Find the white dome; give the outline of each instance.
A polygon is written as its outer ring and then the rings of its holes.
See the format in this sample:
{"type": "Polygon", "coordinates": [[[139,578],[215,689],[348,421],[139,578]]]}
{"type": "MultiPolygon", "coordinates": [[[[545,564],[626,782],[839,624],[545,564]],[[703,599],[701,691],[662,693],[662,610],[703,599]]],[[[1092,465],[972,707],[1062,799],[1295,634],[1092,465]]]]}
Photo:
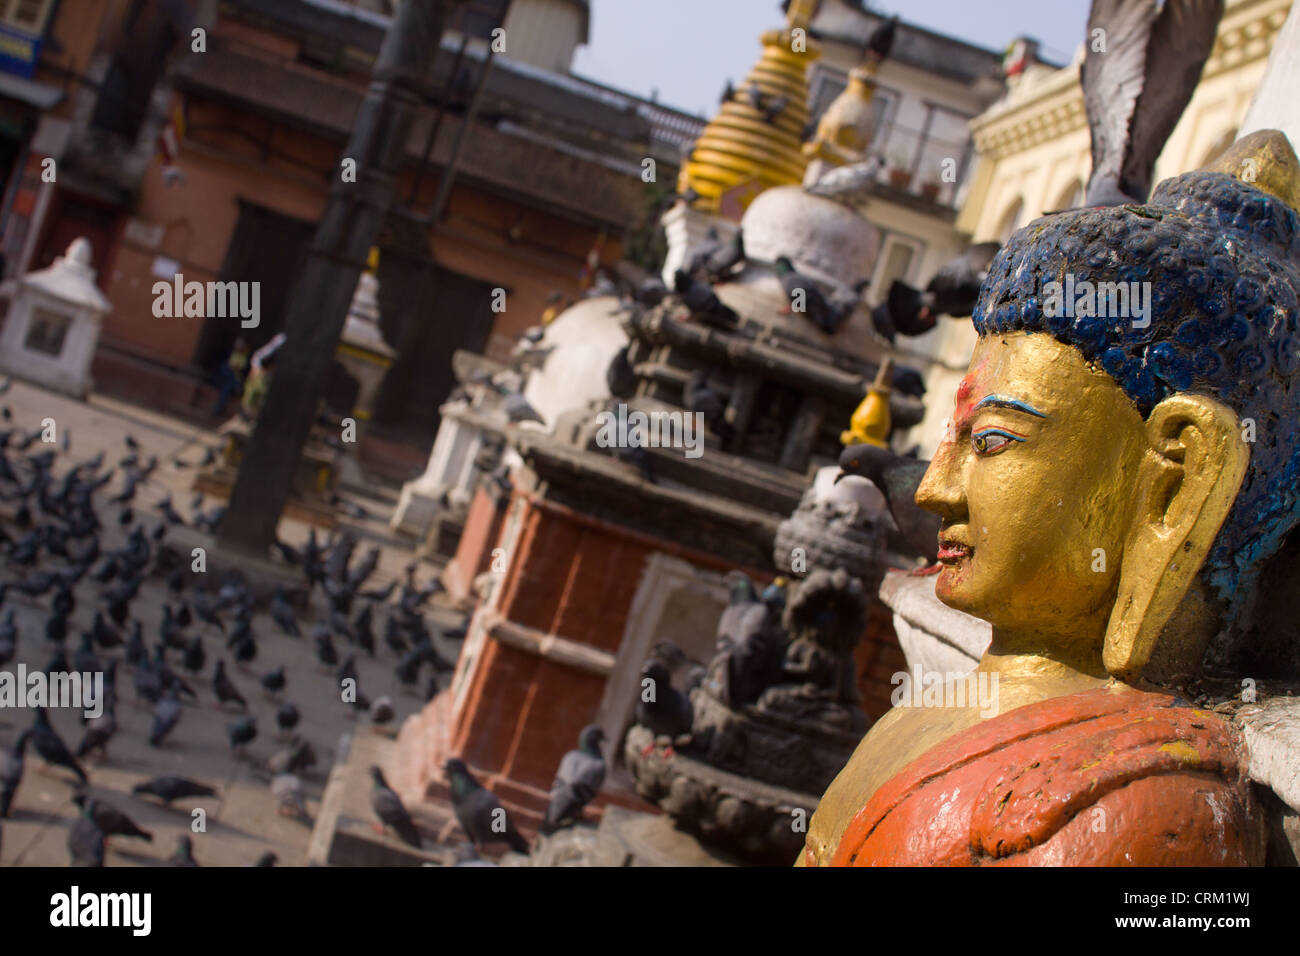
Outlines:
{"type": "Polygon", "coordinates": [[[764,190],[748,207],[741,222],[747,258],[771,264],[781,255],[789,256],[798,271],[816,280],[851,285],[871,275],[879,246],[879,231],[859,213],[835,201],[808,193],[800,186],[783,186],[764,190]]]}
{"type": "Polygon", "coordinates": [[[629,342],[621,321],[627,317],[615,296],[600,296],[581,300],[560,314],[547,327],[537,349],[554,349],[545,357],[541,368],[529,375],[523,395],[545,420],[548,430],[553,429],[561,413],[611,397],[605,378],[612,357],[629,342]]]}

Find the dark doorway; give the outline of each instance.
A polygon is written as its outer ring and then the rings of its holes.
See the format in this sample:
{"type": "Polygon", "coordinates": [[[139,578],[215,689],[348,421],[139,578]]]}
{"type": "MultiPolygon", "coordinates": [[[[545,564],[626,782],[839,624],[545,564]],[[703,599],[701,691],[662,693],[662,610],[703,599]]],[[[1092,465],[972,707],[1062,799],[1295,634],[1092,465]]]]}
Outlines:
{"type": "Polygon", "coordinates": [[[80,237],[86,237],[91,244],[93,264],[97,271],[97,283],[102,287],[109,270],[108,254],[116,234],[121,213],[121,209],[60,189],[55,194],[45,218],[46,226],[41,243],[29,270],[44,269],[65,253],[72,241],[80,237]]]}
{"type": "Polygon", "coordinates": [[[212,373],[229,354],[236,338],[242,335],[253,350],[260,347],[282,329],[287,301],[316,228],[314,224],[239,199],[239,217],[231,238],[219,276],[219,281],[260,282],[260,321],[256,328],[243,329],[236,318],[209,317],[205,319],[194,357],[194,364],[212,373]]]}
{"type": "Polygon", "coordinates": [[[458,349],[481,353],[486,345],[495,315],[490,308],[494,286],[442,268],[424,258],[384,247],[381,252],[379,273],[381,328],[387,341],[399,353],[380,390],[373,417],[374,432],[391,440],[430,448],[440,424],[439,408],[456,384],[452,368],[452,355],[458,349]]]}

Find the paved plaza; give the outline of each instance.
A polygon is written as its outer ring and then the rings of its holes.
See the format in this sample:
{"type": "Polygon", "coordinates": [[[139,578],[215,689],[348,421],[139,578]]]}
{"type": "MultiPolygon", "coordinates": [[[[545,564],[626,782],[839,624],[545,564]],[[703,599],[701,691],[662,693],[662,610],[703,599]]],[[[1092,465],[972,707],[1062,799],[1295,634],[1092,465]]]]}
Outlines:
{"type": "MultiPolygon", "coordinates": [[[[179,652],[169,652],[168,663],[196,689],[198,702],[186,701],[180,723],[159,749],[147,745],[153,707],[135,699],[131,668],[119,664],[117,682],[119,728],[108,749],[108,760],[83,762],[94,796],[112,804],[154,835],[153,843],[110,837],[106,865],[158,865],[174,852],[179,835],[190,834],[200,864],[247,866],[270,850],[282,865],[303,865],[323,786],[343,736],[380,733],[342,701],[334,672],[318,664],[310,637],[311,624],[328,616],[319,590],[305,613],[299,612],[302,639],[285,637],[262,608],[252,618],[258,654],[247,670],[236,668],[221,633],[195,622],[186,634],[202,634],[208,663],[192,678],[181,669],[179,652]],[[264,762],[287,744],[277,736],[275,713],[283,700],[293,701],[303,717],[296,731],[310,742],[317,755],[317,766],[303,775],[309,819],[300,821],[278,815],[264,762]],[[256,717],[259,733],[243,757],[232,756],[224,728],[239,716],[237,709],[219,709],[211,686],[214,661],[225,658],[228,672],[256,717]],[[177,801],[170,810],[129,792],[135,784],[161,774],[178,774],[211,785],[218,793],[214,798],[177,801]],[[273,698],[260,687],[259,676],[283,664],[288,672],[287,687],[273,698]],[[191,809],[205,810],[205,831],[193,832],[191,809]]],[[[195,466],[216,439],[214,432],[95,395],[84,403],[15,381],[0,402],[13,410],[10,426],[28,432],[50,417],[71,445],[55,462],[55,475],[104,451],[106,468],[126,454],[125,435],[139,443],[140,462],[156,454],[159,464],[132,504],[147,532],[163,519],[154,505],[168,495],[188,522],[195,466]]],[[[67,833],[78,809],[71,801],[76,781],[70,771],[47,766],[29,746],[24,777],[3,828],[0,865],[63,865],[68,862],[67,833]]],[[[379,639],[374,660],[336,636],[340,659],[355,650],[360,691],[372,700],[389,695],[397,711],[387,733],[422,706],[428,667],[415,690],[403,689],[393,673],[397,658],[379,639]]],[[[391,501],[344,494],[370,517],[345,524],[360,537],[356,556],[375,543],[382,547],[381,561],[366,587],[379,587],[402,575],[414,552],[386,531],[391,501]]],[[[56,648],[43,637],[50,596],[35,599],[10,591],[6,605],[14,608],[19,637],[16,659],[5,667],[45,668],[56,648]]],[[[163,602],[169,598],[162,576],[148,578],[131,607],[151,652],[158,641],[163,602]]],[[[65,649],[70,662],[98,607],[99,586],[86,577],[78,586],[65,649]]],[[[121,474],[95,496],[105,551],[118,546],[124,537],[117,524],[119,506],[104,503],[121,488],[121,474]]],[[[0,747],[8,748],[34,718],[30,709],[0,709],[0,747]]],[[[64,710],[51,713],[53,726],[73,750],[83,736],[79,712],[64,710]]],[[[281,525],[281,539],[296,546],[307,539],[308,526],[286,519],[281,525]]],[[[13,538],[12,506],[0,502],[0,515],[13,538]]],[[[425,608],[434,621],[455,620],[447,609],[425,608]]],[[[442,654],[454,660],[457,646],[434,637],[442,654]]],[[[386,610],[376,607],[373,628],[381,636],[386,610]]],[[[415,574],[423,585],[436,571],[424,563],[415,574]]],[[[25,570],[8,564],[3,579],[12,580],[25,570]]],[[[102,657],[119,657],[120,651],[98,651],[102,657]]],[[[218,502],[208,497],[203,508],[209,510],[218,502]]],[[[47,448],[36,442],[27,453],[47,448]]]]}

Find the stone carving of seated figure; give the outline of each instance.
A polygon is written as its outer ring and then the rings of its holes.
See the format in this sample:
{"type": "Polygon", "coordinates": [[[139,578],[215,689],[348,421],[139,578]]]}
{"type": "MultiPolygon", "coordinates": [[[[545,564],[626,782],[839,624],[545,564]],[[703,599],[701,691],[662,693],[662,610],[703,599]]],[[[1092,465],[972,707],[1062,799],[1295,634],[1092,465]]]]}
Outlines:
{"type": "Polygon", "coordinates": [[[1244,742],[1232,720],[1193,704],[1195,695],[1215,685],[1227,699],[1246,677],[1261,687],[1300,678],[1300,596],[1295,581],[1300,515],[1300,167],[1284,135],[1269,130],[1243,139],[1212,167],[1160,183],[1149,204],[1083,209],[1045,216],[1014,234],[990,268],[973,320],[980,335],[947,432],[916,494],[917,503],[943,517],[936,594],[946,604],[991,622],[993,639],[977,670],[996,678],[996,706],[898,706],[875,724],[822,798],[810,827],[800,865],[960,864],[1147,865],[1250,865],[1263,863],[1262,815],[1246,775],[1244,742]],[[1087,297],[1099,282],[1122,283],[1129,301],[1087,297]]]}

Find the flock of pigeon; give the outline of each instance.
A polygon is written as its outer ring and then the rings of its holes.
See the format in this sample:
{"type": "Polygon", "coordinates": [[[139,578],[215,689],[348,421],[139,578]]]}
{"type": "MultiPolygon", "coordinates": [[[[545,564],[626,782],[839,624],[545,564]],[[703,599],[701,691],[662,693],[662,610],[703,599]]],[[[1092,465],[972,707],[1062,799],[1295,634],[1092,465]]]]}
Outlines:
{"type": "MultiPolygon", "coordinates": [[[[289,696],[293,666],[255,670],[262,637],[254,629],[254,596],[239,577],[229,576],[214,587],[167,543],[168,528],[187,523],[166,495],[149,509],[136,498],[158,465],[156,456],[142,462],[138,442],[126,435],[126,455],[107,468],[103,452],[88,460],[72,462],[66,428],[60,446],[41,442],[43,429],[27,432],[12,426],[12,413],[6,405],[0,439],[0,500],[13,517],[0,524],[4,571],[0,578],[0,669],[38,641],[50,655],[43,673],[103,674],[103,713],[82,721],[80,741],[63,740],[43,708],[34,708],[31,724],[0,750],[0,839],[32,753],[52,769],[73,775],[78,813],[66,836],[73,865],[102,866],[108,838],[154,839],[117,806],[90,788],[94,764],[111,764],[110,748],[119,733],[119,696],[129,682],[135,707],[152,710],[146,741],[150,749],[176,746],[177,729],[198,716],[193,705],[205,697],[229,719],[224,731],[232,756],[249,761],[254,775],[265,779],[278,814],[307,820],[303,775],[317,762],[312,744],[295,733],[302,715],[289,696]],[[264,761],[249,757],[245,750],[263,732],[250,700],[268,700],[281,748],[264,761]],[[149,620],[137,598],[149,577],[166,582],[160,619],[149,620]],[[20,634],[14,601],[45,612],[43,634],[20,634]],[[94,606],[93,617],[68,653],[74,612],[82,603],[94,606]],[[235,681],[237,672],[259,681],[260,697],[235,681]]],[[[384,729],[397,716],[392,696],[368,697],[359,686],[358,655],[392,654],[395,683],[407,692],[430,700],[453,665],[440,654],[433,639],[463,639],[464,629],[437,631],[423,611],[441,584],[417,585],[414,562],[383,588],[366,588],[380,561],[378,547],[357,556],[357,537],[348,531],[320,543],[313,529],[301,549],[277,541],[279,558],[301,570],[309,600],[319,588],[325,609],[314,621],[303,620],[288,593],[276,588],[268,605],[277,639],[301,640],[303,665],[332,672],[346,713],[384,729]]],[[[499,840],[524,853],[528,847],[489,791],[479,786],[463,763],[453,759],[446,768],[457,818],[475,848],[499,840]]],[[[600,730],[592,727],[561,766],[543,831],[577,819],[605,779],[600,730]]],[[[135,782],[130,795],[170,806],[218,797],[215,786],[173,773],[135,782]]],[[[375,767],[372,805],[380,823],[414,846],[423,842],[408,813],[375,767]]],[[[189,525],[215,531],[224,509],[204,513],[196,496],[189,525]]],[[[185,835],[168,863],[196,866],[191,838],[185,835]]],[[[274,865],[276,854],[267,852],[255,865],[274,865]]]]}

